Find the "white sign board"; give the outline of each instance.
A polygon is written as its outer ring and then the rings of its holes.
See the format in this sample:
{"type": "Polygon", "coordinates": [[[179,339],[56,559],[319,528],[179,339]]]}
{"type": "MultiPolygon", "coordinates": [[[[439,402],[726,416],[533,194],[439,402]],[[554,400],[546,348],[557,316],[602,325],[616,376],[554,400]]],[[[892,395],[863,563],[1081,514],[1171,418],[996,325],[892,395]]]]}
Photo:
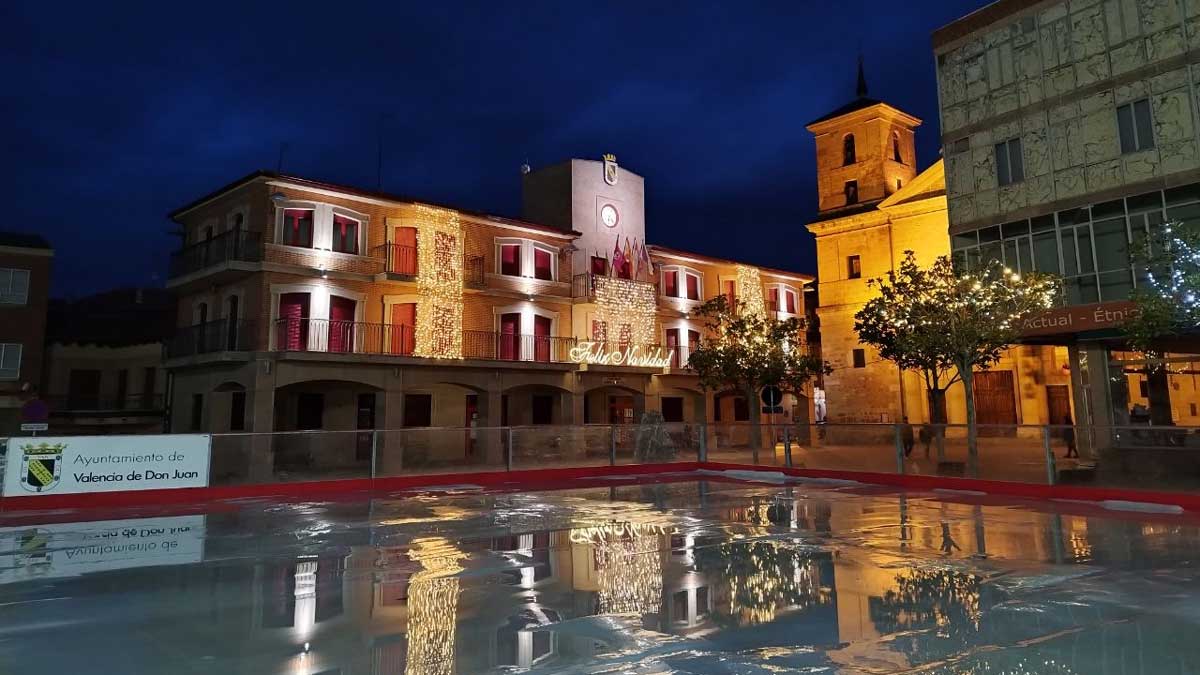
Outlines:
{"type": "Polygon", "coordinates": [[[0,584],[40,579],[76,576],[81,574],[140,567],[197,563],[203,560],[205,529],[205,515],[189,515],[184,516],[77,523],[38,524],[21,527],[0,528],[0,558],[9,562],[0,566],[0,584]]]}
{"type": "Polygon", "coordinates": [[[210,449],[210,435],[185,435],[99,436],[14,438],[9,441],[3,491],[4,496],[46,495],[173,488],[204,487],[208,485],[210,449]]]}
{"type": "Polygon", "coordinates": [[[40,432],[48,430],[48,424],[43,422],[44,423],[22,423],[19,429],[23,432],[40,432]]]}

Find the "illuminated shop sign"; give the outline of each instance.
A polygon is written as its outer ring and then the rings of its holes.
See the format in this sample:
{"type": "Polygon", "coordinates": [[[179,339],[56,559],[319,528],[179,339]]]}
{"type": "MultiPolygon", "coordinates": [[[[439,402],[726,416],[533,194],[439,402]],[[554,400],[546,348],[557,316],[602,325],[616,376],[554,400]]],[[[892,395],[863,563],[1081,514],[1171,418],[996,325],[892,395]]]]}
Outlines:
{"type": "Polygon", "coordinates": [[[585,341],[570,350],[569,355],[570,360],[576,363],[591,365],[604,365],[661,368],[669,367],[675,351],[661,346],[643,347],[638,345],[624,346],[614,346],[604,342],[585,341]]]}

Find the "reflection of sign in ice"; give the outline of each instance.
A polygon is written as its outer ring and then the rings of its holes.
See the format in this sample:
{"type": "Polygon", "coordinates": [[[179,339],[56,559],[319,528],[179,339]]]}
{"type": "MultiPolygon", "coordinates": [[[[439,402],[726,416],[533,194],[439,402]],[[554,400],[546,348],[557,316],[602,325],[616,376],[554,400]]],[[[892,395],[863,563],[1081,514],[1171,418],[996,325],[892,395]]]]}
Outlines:
{"type": "Polygon", "coordinates": [[[33,579],[66,577],[89,573],[140,567],[197,563],[203,559],[205,528],[205,517],[201,515],[76,523],[60,523],[22,527],[0,528],[0,562],[0,584],[19,582],[33,579]]]}
{"type": "Polygon", "coordinates": [[[57,494],[195,487],[204,487],[208,485],[210,436],[194,435],[102,436],[15,438],[10,441],[10,461],[5,470],[3,495],[57,494]]]}
{"type": "Polygon", "coordinates": [[[604,342],[583,341],[569,351],[569,357],[573,362],[594,365],[605,365],[662,368],[668,367],[671,363],[674,351],[660,346],[644,347],[639,345],[610,347],[612,346],[604,342]]]}

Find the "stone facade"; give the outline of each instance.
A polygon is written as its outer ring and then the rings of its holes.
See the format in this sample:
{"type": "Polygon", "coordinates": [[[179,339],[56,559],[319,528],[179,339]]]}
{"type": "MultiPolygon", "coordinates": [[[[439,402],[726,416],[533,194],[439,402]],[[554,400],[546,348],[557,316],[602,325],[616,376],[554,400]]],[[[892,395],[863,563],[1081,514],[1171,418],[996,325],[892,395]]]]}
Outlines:
{"type": "Polygon", "coordinates": [[[1070,2],[1027,3],[1006,16],[952,40],[955,24],[934,34],[950,218],[955,228],[980,226],[1071,204],[1085,204],[1094,195],[1107,195],[1129,185],[1162,185],[1170,176],[1200,170],[1196,117],[1200,75],[1196,49],[1200,47],[1200,3],[1190,0],[1074,0],[1070,2]],[[1149,101],[1154,138],[1153,148],[1121,154],[1116,107],[1144,99],[1149,101]],[[1015,138],[1022,139],[1025,179],[1003,187],[998,183],[994,145],[1015,138]]]}

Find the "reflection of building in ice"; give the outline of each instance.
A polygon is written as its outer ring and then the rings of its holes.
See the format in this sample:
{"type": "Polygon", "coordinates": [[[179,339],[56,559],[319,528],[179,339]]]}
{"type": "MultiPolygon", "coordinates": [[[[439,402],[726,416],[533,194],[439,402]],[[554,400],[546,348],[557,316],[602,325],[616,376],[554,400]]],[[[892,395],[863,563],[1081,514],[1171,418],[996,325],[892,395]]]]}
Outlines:
{"type": "Polygon", "coordinates": [[[658,612],[662,594],[662,568],[659,546],[659,538],[656,534],[608,540],[596,546],[593,552],[594,564],[599,578],[599,609],[601,614],[620,614],[624,613],[645,614],[658,612]]]}
{"type": "Polygon", "coordinates": [[[544,662],[554,654],[557,636],[549,630],[540,630],[540,628],[559,621],[561,617],[556,611],[535,605],[531,605],[510,618],[497,632],[497,665],[527,669],[544,662]]]}
{"type": "Polygon", "coordinates": [[[720,547],[723,566],[721,573],[727,585],[729,613],[739,624],[755,624],[773,621],[780,612],[802,610],[815,605],[832,603],[832,589],[821,586],[821,575],[817,560],[806,555],[797,548],[771,541],[754,542],[728,544],[720,547]]]}
{"type": "Polygon", "coordinates": [[[454,672],[455,638],[459,581],[456,575],[463,570],[459,561],[467,556],[447,540],[441,538],[415,539],[409,552],[410,557],[421,564],[423,569],[412,576],[408,589],[408,650],[405,675],[448,675],[454,672]]]}

